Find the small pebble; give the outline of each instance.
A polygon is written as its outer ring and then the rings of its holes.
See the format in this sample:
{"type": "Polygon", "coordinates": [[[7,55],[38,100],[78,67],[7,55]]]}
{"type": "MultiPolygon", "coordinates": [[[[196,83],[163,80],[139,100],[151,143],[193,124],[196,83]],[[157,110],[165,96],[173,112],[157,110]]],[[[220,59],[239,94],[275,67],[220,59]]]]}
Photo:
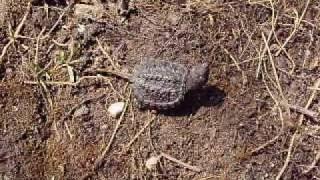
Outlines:
{"type": "Polygon", "coordinates": [[[151,157],[147,160],[145,165],[147,169],[151,170],[156,168],[156,166],[158,162],[159,161],[161,156],[153,156],[151,157]]]}
{"type": "Polygon", "coordinates": [[[74,15],[75,17],[80,19],[81,18],[94,18],[98,16],[98,15],[103,13],[104,12],[104,8],[100,5],[96,4],[97,5],[78,4],[75,4],[73,10],[74,8],[74,15]]]}
{"type": "Polygon", "coordinates": [[[87,28],[83,25],[82,24],[78,24],[78,28],[77,29],[79,33],[84,33],[86,29],[87,28]]]}
{"type": "Polygon", "coordinates": [[[16,106],[12,106],[12,110],[15,112],[16,112],[20,109],[16,106]]]}
{"type": "Polygon", "coordinates": [[[117,118],[122,112],[124,110],[125,104],[124,102],[118,102],[111,104],[108,109],[108,113],[114,118],[117,118]]]}
{"type": "Polygon", "coordinates": [[[89,108],[85,105],[82,105],[80,108],[75,111],[73,116],[76,118],[77,117],[81,117],[89,114],[90,112],[89,108]]]}

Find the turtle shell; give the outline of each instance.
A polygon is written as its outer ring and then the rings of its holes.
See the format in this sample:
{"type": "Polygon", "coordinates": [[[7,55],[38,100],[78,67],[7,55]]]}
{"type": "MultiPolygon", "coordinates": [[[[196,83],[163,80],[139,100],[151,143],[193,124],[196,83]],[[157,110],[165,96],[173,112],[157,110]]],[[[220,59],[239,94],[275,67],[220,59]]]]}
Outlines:
{"type": "Polygon", "coordinates": [[[135,66],[133,73],[132,80],[132,87],[134,95],[140,107],[141,108],[145,108],[163,110],[173,108],[180,104],[183,100],[186,93],[186,80],[188,72],[187,68],[183,65],[167,61],[155,61],[145,61],[140,64],[135,66]]]}

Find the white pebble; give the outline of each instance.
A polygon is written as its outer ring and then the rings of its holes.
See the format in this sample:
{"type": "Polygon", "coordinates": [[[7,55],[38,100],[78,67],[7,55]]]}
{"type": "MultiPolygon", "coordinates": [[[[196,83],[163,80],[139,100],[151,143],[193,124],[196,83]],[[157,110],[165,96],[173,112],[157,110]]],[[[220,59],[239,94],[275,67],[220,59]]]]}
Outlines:
{"type": "Polygon", "coordinates": [[[161,156],[153,156],[151,157],[147,160],[145,165],[147,169],[151,170],[156,168],[156,166],[161,156]]]}
{"type": "Polygon", "coordinates": [[[85,105],[82,105],[80,108],[75,111],[73,116],[76,118],[77,117],[81,117],[89,114],[90,113],[90,109],[85,105]]]}
{"type": "Polygon", "coordinates": [[[122,112],[124,110],[125,104],[124,102],[117,102],[112,104],[111,104],[108,109],[108,111],[111,116],[115,118],[119,116],[122,112]]]}
{"type": "Polygon", "coordinates": [[[80,24],[79,23],[77,29],[79,33],[85,33],[86,29],[86,27],[84,25],[80,24]]]}

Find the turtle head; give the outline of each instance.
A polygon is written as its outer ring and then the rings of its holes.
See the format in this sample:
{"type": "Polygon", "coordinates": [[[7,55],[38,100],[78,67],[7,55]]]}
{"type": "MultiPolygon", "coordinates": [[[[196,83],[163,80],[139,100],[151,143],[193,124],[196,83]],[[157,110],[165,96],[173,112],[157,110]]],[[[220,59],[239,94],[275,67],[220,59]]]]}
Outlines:
{"type": "Polygon", "coordinates": [[[202,63],[204,64],[197,65],[195,66],[190,70],[189,75],[187,78],[187,89],[190,90],[194,90],[199,88],[207,83],[209,74],[209,65],[206,63],[202,63]]]}

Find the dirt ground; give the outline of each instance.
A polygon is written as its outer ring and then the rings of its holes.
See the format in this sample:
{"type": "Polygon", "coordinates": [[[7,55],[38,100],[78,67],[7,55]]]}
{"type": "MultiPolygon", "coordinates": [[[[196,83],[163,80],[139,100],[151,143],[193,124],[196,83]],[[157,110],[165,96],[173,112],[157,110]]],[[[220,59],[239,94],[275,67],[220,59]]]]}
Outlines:
{"type": "Polygon", "coordinates": [[[202,0],[147,1],[141,0],[130,1],[129,12],[126,16],[120,16],[115,1],[80,0],[72,2],[60,0],[45,1],[35,0],[30,3],[23,0],[0,1],[0,113],[0,179],[51,179],[166,179],[261,180],[265,179],[302,180],[320,180],[320,96],[320,0],[295,1],[287,0],[202,0]],[[167,60],[189,65],[205,62],[210,63],[210,76],[207,85],[195,93],[188,94],[184,103],[178,109],[158,114],[139,110],[135,105],[130,86],[126,80],[107,74],[97,72],[98,68],[131,73],[135,64],[150,58],[167,60]],[[113,119],[107,112],[108,105],[120,101],[126,102],[126,108],[122,116],[113,119]],[[152,157],[159,157],[152,168],[145,165],[152,157]]]}

